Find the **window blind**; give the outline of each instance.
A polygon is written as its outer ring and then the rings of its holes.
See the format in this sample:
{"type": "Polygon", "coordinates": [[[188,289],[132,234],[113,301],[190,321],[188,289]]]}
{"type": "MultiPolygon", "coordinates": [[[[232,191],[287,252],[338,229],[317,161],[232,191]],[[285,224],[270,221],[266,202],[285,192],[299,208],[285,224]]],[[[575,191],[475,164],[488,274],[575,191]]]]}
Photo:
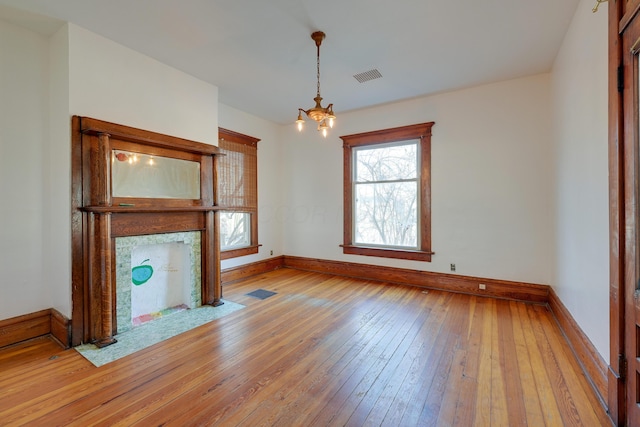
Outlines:
{"type": "Polygon", "coordinates": [[[224,155],[219,157],[218,164],[218,205],[239,211],[252,212],[257,211],[257,145],[231,141],[224,139],[219,139],[219,147],[224,155]]]}

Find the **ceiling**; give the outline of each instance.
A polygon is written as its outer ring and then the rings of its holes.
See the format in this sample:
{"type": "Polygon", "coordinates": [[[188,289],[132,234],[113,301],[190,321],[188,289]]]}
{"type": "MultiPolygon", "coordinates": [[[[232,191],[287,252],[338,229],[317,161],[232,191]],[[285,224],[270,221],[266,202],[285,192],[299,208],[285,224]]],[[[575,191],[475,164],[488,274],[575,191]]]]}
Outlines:
{"type": "Polygon", "coordinates": [[[0,0],[0,17],[49,35],[66,20],[217,86],[221,103],[281,124],[294,123],[298,107],[307,109],[313,106],[316,93],[316,48],[309,34],[321,29],[327,35],[321,47],[321,92],[324,106],[331,101],[337,117],[343,112],[425,95],[550,71],[579,0],[385,0],[327,0],[321,2],[304,0],[0,0]],[[377,69],[383,77],[360,84],[353,75],[377,69]]]}

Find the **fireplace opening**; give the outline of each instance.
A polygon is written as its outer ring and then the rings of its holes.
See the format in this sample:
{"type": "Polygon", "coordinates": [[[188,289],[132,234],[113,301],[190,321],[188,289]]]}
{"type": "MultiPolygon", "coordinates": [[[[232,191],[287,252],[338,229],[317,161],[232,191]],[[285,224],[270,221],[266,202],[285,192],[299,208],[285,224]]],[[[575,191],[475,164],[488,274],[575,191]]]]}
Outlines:
{"type": "Polygon", "coordinates": [[[116,311],[117,333],[121,333],[162,316],[186,309],[196,308],[202,305],[201,288],[200,232],[173,233],[120,237],[116,238],[116,311]]]}

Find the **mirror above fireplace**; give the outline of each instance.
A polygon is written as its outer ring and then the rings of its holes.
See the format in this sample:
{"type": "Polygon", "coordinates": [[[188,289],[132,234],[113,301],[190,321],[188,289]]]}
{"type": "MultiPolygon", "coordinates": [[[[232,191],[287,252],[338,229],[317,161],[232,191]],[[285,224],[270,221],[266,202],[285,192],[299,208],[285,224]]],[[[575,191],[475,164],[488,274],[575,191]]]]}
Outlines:
{"type": "Polygon", "coordinates": [[[200,199],[200,163],[196,161],[139,153],[116,149],[112,149],[111,160],[112,197],[121,197],[160,198],[185,199],[200,199]]]}

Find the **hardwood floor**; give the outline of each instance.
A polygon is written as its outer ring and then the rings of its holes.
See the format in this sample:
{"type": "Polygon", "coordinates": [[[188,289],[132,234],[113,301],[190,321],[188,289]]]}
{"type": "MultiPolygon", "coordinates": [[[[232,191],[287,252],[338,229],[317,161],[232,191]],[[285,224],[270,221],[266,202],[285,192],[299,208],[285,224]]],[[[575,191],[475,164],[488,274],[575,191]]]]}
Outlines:
{"type": "Polygon", "coordinates": [[[42,338],[0,350],[0,425],[107,425],[332,426],[451,426],[588,426],[611,425],[609,420],[545,306],[369,282],[289,269],[282,269],[224,287],[223,298],[246,305],[244,309],[97,369],[74,350],[63,351],[49,339],[42,338]],[[264,301],[244,295],[256,289],[265,289],[278,293],[264,301]]]}

